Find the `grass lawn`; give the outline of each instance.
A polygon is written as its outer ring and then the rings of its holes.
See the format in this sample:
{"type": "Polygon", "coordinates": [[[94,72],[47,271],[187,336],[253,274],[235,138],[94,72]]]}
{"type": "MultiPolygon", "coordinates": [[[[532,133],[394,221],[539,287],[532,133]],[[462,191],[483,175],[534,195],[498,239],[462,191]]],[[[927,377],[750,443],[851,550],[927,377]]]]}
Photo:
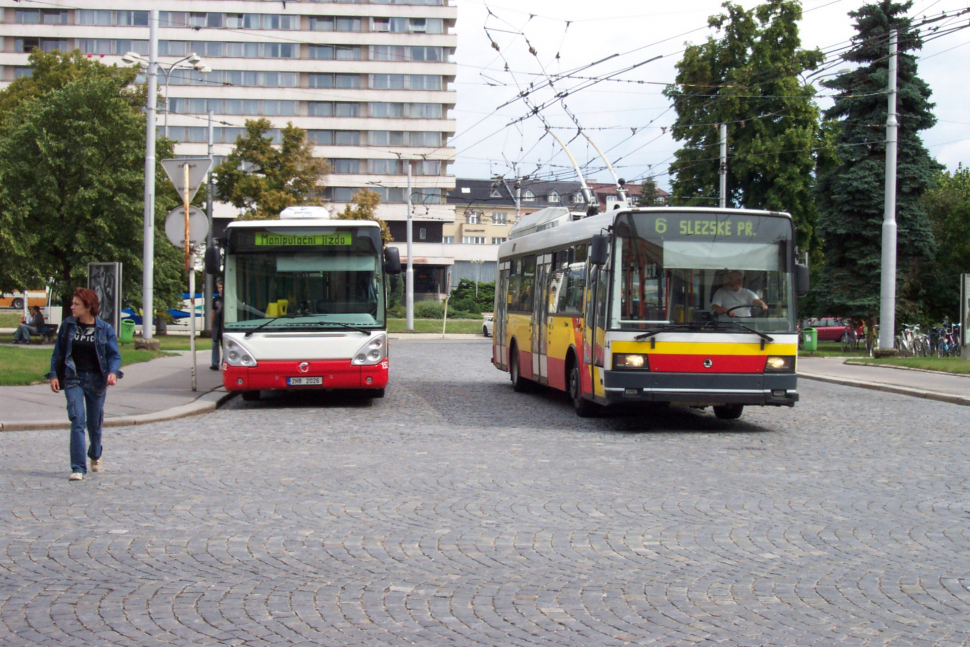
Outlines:
{"type": "Polygon", "coordinates": [[[948,357],[944,358],[930,357],[884,358],[877,359],[865,357],[853,361],[858,363],[896,366],[962,374],[970,374],[970,362],[957,357],[948,357]]]}
{"type": "Polygon", "coordinates": [[[0,313],[0,328],[15,328],[20,325],[22,315],[19,313],[11,313],[0,313]]]}
{"type": "MultiPolygon", "coordinates": [[[[34,349],[0,345],[0,386],[14,386],[27,385],[45,382],[44,375],[48,372],[50,365],[51,353],[49,349],[40,348],[34,349]]],[[[173,353],[142,350],[134,350],[129,344],[120,348],[123,365],[149,361],[156,358],[170,355],[173,353]]]]}
{"type": "MultiPolygon", "coordinates": [[[[483,320],[453,320],[449,319],[447,324],[446,333],[482,334],[483,320]]],[[[442,321],[435,319],[414,319],[414,333],[442,333],[442,321]]],[[[388,332],[393,333],[407,333],[406,324],[406,319],[388,319],[388,332]]]]}

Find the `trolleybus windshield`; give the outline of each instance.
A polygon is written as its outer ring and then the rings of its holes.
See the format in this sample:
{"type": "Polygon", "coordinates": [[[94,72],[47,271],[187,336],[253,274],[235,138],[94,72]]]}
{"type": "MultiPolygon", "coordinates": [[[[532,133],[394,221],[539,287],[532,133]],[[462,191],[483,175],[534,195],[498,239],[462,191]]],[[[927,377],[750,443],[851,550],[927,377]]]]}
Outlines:
{"type": "MultiPolygon", "coordinates": [[[[687,325],[732,320],[762,332],[786,332],[794,330],[790,259],[793,231],[789,218],[743,214],[677,212],[672,210],[663,214],[647,213],[619,214],[616,223],[610,327],[616,329],[654,329],[668,325],[687,325]],[[730,307],[732,316],[714,311],[713,304],[730,307]]],[[[714,326],[719,330],[736,332],[736,326],[714,326]]]]}
{"type": "Polygon", "coordinates": [[[379,231],[375,228],[284,228],[274,229],[230,229],[225,271],[224,321],[226,330],[249,330],[259,326],[264,330],[298,330],[347,327],[383,327],[385,322],[384,282],[379,231]]]}

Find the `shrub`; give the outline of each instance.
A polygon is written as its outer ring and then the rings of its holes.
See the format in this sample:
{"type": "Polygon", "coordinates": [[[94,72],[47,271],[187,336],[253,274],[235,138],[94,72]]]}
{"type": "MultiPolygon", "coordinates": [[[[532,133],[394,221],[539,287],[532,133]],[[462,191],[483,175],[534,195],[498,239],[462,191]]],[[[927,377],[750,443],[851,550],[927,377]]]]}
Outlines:
{"type": "Polygon", "coordinates": [[[414,303],[414,316],[418,318],[437,319],[442,319],[444,316],[444,307],[443,303],[427,301],[414,303]]]}

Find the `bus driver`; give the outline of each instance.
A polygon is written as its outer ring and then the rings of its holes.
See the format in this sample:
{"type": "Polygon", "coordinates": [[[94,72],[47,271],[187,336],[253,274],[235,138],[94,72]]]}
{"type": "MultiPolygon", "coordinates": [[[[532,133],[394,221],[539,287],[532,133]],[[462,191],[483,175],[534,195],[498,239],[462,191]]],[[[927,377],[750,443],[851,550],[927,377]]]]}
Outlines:
{"type": "Polygon", "coordinates": [[[743,272],[735,269],[727,274],[724,285],[716,291],[712,299],[712,310],[719,315],[725,314],[729,317],[751,317],[750,307],[738,307],[742,306],[757,306],[766,311],[768,307],[754,292],[742,287],[743,272]]]}

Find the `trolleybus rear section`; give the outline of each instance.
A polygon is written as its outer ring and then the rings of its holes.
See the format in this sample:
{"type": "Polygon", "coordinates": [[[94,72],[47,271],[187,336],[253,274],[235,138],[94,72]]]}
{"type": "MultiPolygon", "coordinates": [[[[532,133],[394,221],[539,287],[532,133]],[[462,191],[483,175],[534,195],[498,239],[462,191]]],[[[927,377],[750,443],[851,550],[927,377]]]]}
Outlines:
{"type": "Polygon", "coordinates": [[[226,388],[254,398],[260,390],[326,389],[354,389],[381,398],[389,378],[385,275],[401,271],[396,249],[384,249],[377,222],[336,220],[319,217],[326,214],[301,208],[295,216],[275,221],[243,221],[231,223],[225,236],[223,365],[223,381],[226,388]]]}
{"type": "Polygon", "coordinates": [[[500,247],[493,344],[493,364],[509,372],[518,390],[533,382],[568,392],[581,415],[590,411],[590,404],[681,403],[714,407],[720,417],[737,417],[744,405],[793,406],[798,399],[796,367],[797,341],[795,297],[808,286],[796,286],[794,228],[788,214],[737,210],[663,208],[623,210],[577,219],[565,216],[539,227],[523,218],[524,235],[512,236],[500,247]]]}

